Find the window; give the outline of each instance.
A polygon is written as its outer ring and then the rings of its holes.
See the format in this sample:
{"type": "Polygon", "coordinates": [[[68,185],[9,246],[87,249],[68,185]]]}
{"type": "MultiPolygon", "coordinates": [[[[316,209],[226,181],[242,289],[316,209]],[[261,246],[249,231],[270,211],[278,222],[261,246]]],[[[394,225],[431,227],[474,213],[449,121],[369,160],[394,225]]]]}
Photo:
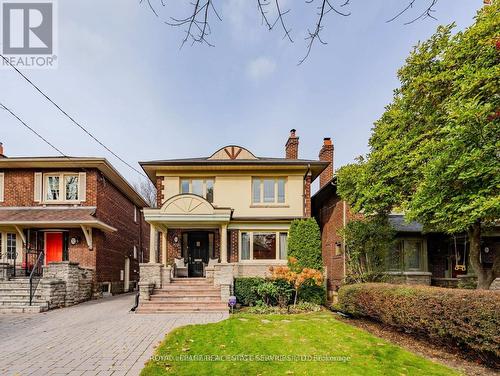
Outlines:
{"type": "Polygon", "coordinates": [[[250,260],[250,238],[249,233],[242,233],[241,236],[241,259],[244,260],[250,260]]]}
{"type": "Polygon", "coordinates": [[[252,203],[257,204],[284,204],[286,200],[285,188],[286,182],[286,178],[253,178],[252,183],[252,203]]]}
{"type": "Polygon", "coordinates": [[[137,223],[137,208],[134,204],[134,222],[137,223]]]}
{"type": "Polygon", "coordinates": [[[286,233],[280,233],[280,242],[279,240],[280,248],[280,253],[279,258],[282,260],[286,260],[287,258],[288,238],[288,234],[286,233]]]}
{"type": "Polygon", "coordinates": [[[0,172],[0,202],[3,202],[4,200],[4,173],[2,172],[0,172]]]}
{"type": "Polygon", "coordinates": [[[287,256],[287,249],[288,245],[287,242],[288,234],[285,232],[241,232],[240,260],[244,261],[255,260],[286,260],[287,256]]]}
{"type": "Polygon", "coordinates": [[[58,174],[56,175],[52,174],[45,176],[45,197],[46,201],[75,201],[79,200],[79,174],[58,174]]]}
{"type": "Polygon", "coordinates": [[[180,189],[181,193],[191,193],[205,198],[208,202],[213,203],[214,201],[214,179],[181,179],[181,185],[180,189]]]}
{"type": "Polygon", "coordinates": [[[418,271],[423,270],[423,243],[421,239],[401,239],[396,244],[392,250],[388,254],[387,266],[389,271],[418,271]]]}
{"type": "Polygon", "coordinates": [[[7,233],[7,259],[16,259],[17,255],[16,249],[17,243],[17,239],[16,234],[11,233],[7,233]]]}
{"type": "Polygon", "coordinates": [[[421,251],[422,245],[421,241],[417,240],[405,240],[404,243],[405,262],[407,269],[412,270],[421,270],[421,251]]]}
{"type": "Polygon", "coordinates": [[[134,245],[133,250],[133,258],[136,259],[137,259],[137,249],[136,245],[134,245]]]}

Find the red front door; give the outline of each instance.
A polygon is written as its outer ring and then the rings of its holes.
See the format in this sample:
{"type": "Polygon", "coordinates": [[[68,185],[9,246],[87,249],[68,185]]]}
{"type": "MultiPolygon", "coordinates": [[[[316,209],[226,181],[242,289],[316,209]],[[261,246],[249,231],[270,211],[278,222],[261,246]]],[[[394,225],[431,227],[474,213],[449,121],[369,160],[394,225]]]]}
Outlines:
{"type": "Polygon", "coordinates": [[[46,240],[45,250],[46,248],[45,263],[47,264],[54,261],[58,262],[62,261],[63,245],[63,238],[62,233],[46,233],[46,237],[45,242],[46,240]]]}

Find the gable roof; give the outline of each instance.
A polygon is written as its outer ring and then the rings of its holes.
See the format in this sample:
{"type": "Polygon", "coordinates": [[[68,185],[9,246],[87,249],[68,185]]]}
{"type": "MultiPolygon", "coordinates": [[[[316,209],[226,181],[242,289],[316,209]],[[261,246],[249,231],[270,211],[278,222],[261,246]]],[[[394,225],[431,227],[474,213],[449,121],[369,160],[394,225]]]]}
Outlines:
{"type": "Polygon", "coordinates": [[[129,199],[136,205],[140,207],[147,207],[149,206],[142,197],[131,185],[111,164],[107,159],[96,157],[57,157],[10,157],[0,158],[0,169],[15,169],[19,168],[28,169],[44,168],[56,169],[58,168],[62,169],[79,168],[84,169],[93,168],[97,169],[102,173],[129,199]]]}
{"type": "Polygon", "coordinates": [[[243,147],[235,145],[229,145],[219,149],[209,157],[158,160],[138,162],[153,182],[155,182],[157,170],[166,169],[181,169],[189,166],[202,169],[227,169],[232,167],[240,169],[259,169],[268,167],[290,169],[302,169],[311,171],[313,181],[330,163],[317,160],[259,157],[258,157],[243,147]]]}

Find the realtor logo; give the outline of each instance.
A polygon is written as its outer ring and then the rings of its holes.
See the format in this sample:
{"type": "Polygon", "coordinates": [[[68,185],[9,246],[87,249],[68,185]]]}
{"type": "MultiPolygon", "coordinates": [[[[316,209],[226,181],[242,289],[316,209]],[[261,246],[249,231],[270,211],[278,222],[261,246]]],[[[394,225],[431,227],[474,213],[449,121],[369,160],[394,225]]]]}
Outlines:
{"type": "MultiPolygon", "coordinates": [[[[35,1],[30,2],[4,1],[1,4],[2,16],[1,14],[2,52],[13,66],[25,68],[49,68],[54,67],[57,57],[55,54],[55,27],[54,12],[55,4],[51,1],[35,1]]],[[[8,65],[4,60],[3,65],[8,65]]]]}

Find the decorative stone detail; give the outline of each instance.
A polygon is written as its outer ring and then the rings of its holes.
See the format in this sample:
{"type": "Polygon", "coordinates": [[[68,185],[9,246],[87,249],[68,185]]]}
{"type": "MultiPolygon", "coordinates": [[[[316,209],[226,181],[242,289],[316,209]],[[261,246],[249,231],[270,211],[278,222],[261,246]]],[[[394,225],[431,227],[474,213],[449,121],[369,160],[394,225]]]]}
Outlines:
{"type": "Polygon", "coordinates": [[[145,282],[139,282],[139,290],[140,300],[147,301],[149,301],[152,293],[154,289],[154,285],[153,283],[145,282]]]}
{"type": "Polygon", "coordinates": [[[64,261],[66,262],[52,262],[44,267],[43,276],[40,282],[42,290],[41,293],[49,303],[49,307],[71,306],[91,299],[92,295],[92,288],[95,275],[94,270],[80,267],[78,263],[64,261]],[[61,299],[64,303],[62,306],[61,299]],[[45,288],[48,290],[43,290],[45,288]]]}
{"type": "Polygon", "coordinates": [[[13,270],[13,268],[11,264],[5,262],[1,262],[0,265],[0,280],[8,280],[11,278],[13,270]]]}
{"type": "Polygon", "coordinates": [[[214,286],[220,286],[227,285],[232,286],[233,284],[234,276],[233,272],[234,266],[231,264],[214,264],[213,279],[214,286]]]}
{"type": "Polygon", "coordinates": [[[159,263],[140,263],[140,282],[145,282],[153,284],[155,288],[162,288],[162,269],[163,265],[159,263]]]}

